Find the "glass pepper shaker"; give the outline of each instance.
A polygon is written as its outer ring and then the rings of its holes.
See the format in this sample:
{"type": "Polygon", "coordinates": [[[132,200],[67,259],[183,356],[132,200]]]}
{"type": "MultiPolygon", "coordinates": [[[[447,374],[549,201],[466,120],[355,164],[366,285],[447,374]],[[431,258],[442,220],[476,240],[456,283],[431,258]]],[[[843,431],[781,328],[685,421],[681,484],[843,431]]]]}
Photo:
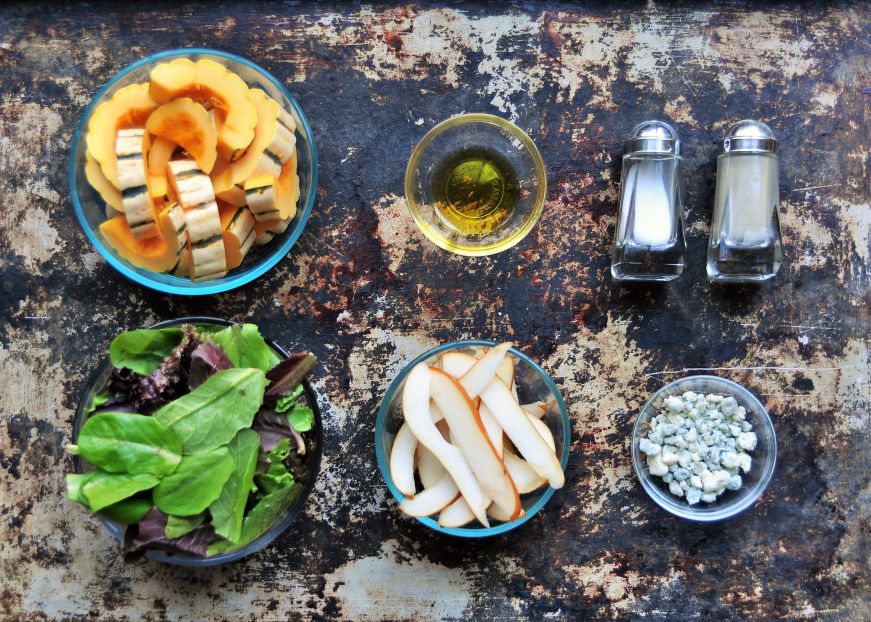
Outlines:
{"type": "Polygon", "coordinates": [[[782,242],[778,217],[779,195],[778,162],[778,144],[770,128],[762,122],[744,119],[732,126],[725,134],[717,162],[716,191],[710,238],[707,250],[707,273],[710,281],[745,282],[756,282],[768,280],[776,274],[782,263],[782,242]]]}
{"type": "Polygon", "coordinates": [[[622,162],[621,189],[612,253],[611,274],[615,281],[669,281],[678,277],[685,268],[686,246],[683,223],[681,143],[675,131],[669,124],[659,121],[647,121],[636,126],[625,143],[622,162]]]}

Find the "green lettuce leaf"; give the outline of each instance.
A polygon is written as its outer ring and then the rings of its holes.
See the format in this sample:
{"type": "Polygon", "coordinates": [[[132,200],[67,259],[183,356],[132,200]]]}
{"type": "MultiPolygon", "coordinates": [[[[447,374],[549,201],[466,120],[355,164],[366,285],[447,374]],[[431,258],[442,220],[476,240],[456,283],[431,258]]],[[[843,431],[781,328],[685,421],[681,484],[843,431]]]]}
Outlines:
{"type": "Polygon", "coordinates": [[[136,497],[132,497],[103,508],[100,513],[113,521],[129,525],[136,524],[146,515],[153,505],[153,500],[136,497]]]}
{"type": "Polygon", "coordinates": [[[296,405],[296,401],[303,391],[303,385],[301,384],[295,388],[291,394],[278,398],[274,411],[281,413],[286,412],[292,409],[296,405]]]}
{"type": "Polygon", "coordinates": [[[109,473],[97,469],[81,486],[81,493],[88,502],[88,507],[96,512],[134,495],[139,492],[153,488],[160,482],[160,478],[149,473],[137,474],[109,473]]]}
{"type": "Polygon", "coordinates": [[[209,452],[185,456],[174,473],[163,478],[154,490],[153,497],[158,509],[168,515],[183,516],[191,516],[201,513],[219,496],[224,485],[234,469],[234,463],[226,447],[220,447],[209,452]]]}
{"type": "Polygon", "coordinates": [[[182,340],[182,332],[179,327],[156,329],[142,329],[125,332],[117,336],[112,342],[110,348],[110,360],[115,367],[122,368],[126,367],[143,376],[149,376],[182,340]]]}
{"type": "Polygon", "coordinates": [[[284,462],[290,453],[289,438],[284,438],[268,455],[270,465],[267,471],[256,475],[255,480],[259,492],[263,494],[268,495],[273,493],[280,489],[289,487],[293,485],[295,481],[293,475],[288,471],[284,462]]]}
{"type": "Polygon", "coordinates": [[[182,439],[182,449],[184,454],[208,452],[230,442],[241,429],[250,427],[254,417],[262,403],[266,380],[264,372],[258,369],[233,368],[217,372],[191,392],[164,406],[153,415],[154,419],[177,434],[182,439]]]}
{"type": "Polygon", "coordinates": [[[71,453],[82,456],[95,466],[107,472],[136,474],[147,473],[165,475],[173,472],[181,461],[182,443],[177,434],[152,417],[137,414],[108,412],[95,415],[87,420],[78,436],[76,445],[68,445],[67,450],[71,453]]]}
{"type": "Polygon", "coordinates": [[[234,464],[234,470],[225,484],[220,495],[209,507],[212,518],[212,524],[217,534],[231,541],[237,541],[240,537],[245,507],[253,484],[254,474],[257,466],[260,443],[259,435],[249,428],[240,431],[227,447],[234,464]]]}
{"type": "Polygon", "coordinates": [[[188,534],[205,521],[206,517],[205,513],[201,513],[190,517],[168,516],[164,534],[166,539],[174,539],[188,534]]]}
{"type": "Polygon", "coordinates": [[[240,539],[234,543],[227,540],[222,540],[213,544],[208,548],[207,555],[213,555],[244,546],[258,538],[278,520],[289,508],[302,492],[303,486],[298,483],[289,487],[281,488],[261,499],[247,515],[243,523],[240,539]]]}
{"type": "Polygon", "coordinates": [[[309,431],[312,429],[314,421],[314,414],[312,409],[306,406],[297,405],[288,415],[288,419],[292,427],[300,433],[309,431]]]}
{"type": "Polygon", "coordinates": [[[227,357],[235,367],[259,369],[266,372],[281,360],[268,345],[260,334],[256,325],[252,324],[245,324],[241,326],[233,325],[215,333],[211,337],[214,342],[220,345],[227,357]]]}
{"type": "Polygon", "coordinates": [[[81,504],[89,508],[88,502],[82,493],[82,488],[92,474],[92,473],[81,474],[74,473],[66,475],[67,492],[68,498],[81,504]]]}
{"type": "Polygon", "coordinates": [[[89,415],[102,406],[109,400],[109,393],[105,391],[98,394],[93,395],[89,405],[84,409],[84,414],[89,415]]]}

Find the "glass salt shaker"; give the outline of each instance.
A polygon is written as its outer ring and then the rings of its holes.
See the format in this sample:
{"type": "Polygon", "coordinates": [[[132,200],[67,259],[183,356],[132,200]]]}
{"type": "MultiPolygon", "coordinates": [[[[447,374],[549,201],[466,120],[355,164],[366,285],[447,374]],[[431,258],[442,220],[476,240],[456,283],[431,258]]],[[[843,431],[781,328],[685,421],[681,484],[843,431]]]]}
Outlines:
{"type": "Polygon", "coordinates": [[[732,126],[726,133],[722,142],[722,153],[718,156],[715,200],[710,238],[707,250],[707,274],[710,281],[743,282],[760,282],[772,278],[780,268],[783,256],[781,235],[778,217],[779,195],[778,162],[778,144],[770,128],[762,122],[744,119],[732,126]]]}
{"type": "Polygon", "coordinates": [[[670,281],[677,278],[685,268],[686,245],[683,222],[681,143],[676,132],[669,124],[659,121],[647,121],[636,126],[625,143],[622,164],[620,199],[612,253],[611,274],[615,281],[670,281]]]}

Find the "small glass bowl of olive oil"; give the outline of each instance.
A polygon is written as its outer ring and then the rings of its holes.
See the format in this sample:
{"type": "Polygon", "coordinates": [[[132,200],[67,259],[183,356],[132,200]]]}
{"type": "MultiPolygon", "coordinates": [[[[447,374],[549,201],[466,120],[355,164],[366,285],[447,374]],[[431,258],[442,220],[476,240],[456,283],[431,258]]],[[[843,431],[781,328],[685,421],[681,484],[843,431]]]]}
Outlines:
{"type": "Polygon", "coordinates": [[[464,114],[447,119],[428,132],[414,150],[405,172],[405,193],[409,208],[417,225],[428,238],[442,248],[461,255],[480,256],[498,253],[515,245],[529,233],[541,215],[546,195],[546,172],[540,153],[530,138],[515,125],[497,116],[486,114],[464,114]]]}

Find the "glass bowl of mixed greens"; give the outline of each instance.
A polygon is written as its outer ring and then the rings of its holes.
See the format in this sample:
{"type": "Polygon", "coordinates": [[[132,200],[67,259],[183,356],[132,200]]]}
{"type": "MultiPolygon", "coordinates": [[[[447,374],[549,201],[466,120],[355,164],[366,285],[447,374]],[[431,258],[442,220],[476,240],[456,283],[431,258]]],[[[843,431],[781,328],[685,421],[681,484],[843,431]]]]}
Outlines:
{"type": "Polygon", "coordinates": [[[75,455],[75,472],[67,476],[68,496],[96,513],[113,535],[124,542],[124,558],[130,560],[145,556],[171,565],[204,566],[227,563],[261,550],[286,530],[304,506],[318,476],[323,446],[322,422],[315,394],[305,377],[316,361],[310,352],[289,353],[260,334],[256,326],[207,317],[185,317],[117,335],[111,344],[109,356],[91,376],[78,406],[69,453],[75,455]]]}

